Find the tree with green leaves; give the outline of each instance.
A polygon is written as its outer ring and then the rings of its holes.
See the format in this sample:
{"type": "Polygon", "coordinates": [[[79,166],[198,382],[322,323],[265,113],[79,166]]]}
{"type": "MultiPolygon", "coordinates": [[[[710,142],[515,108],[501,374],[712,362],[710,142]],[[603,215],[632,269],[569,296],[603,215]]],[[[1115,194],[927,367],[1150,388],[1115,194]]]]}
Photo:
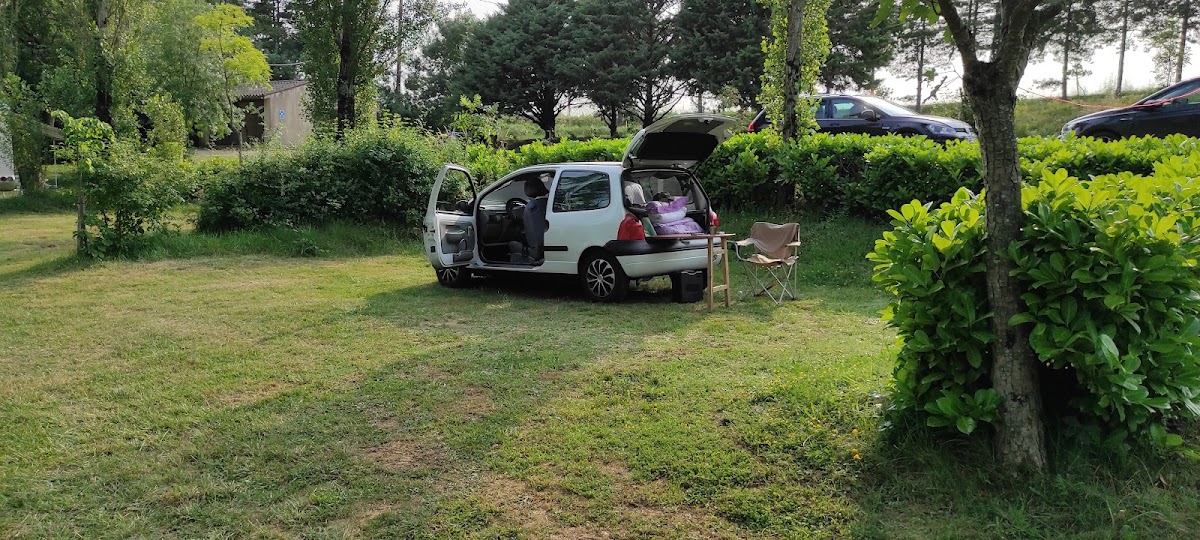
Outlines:
{"type": "Polygon", "coordinates": [[[511,0],[495,15],[484,21],[472,36],[467,47],[471,54],[467,55],[460,71],[463,95],[479,94],[484,102],[498,104],[502,112],[529,119],[542,129],[546,138],[554,138],[557,116],[578,97],[578,78],[582,75],[575,70],[577,50],[568,28],[575,3],[564,0],[511,0]]]}
{"type": "Polygon", "coordinates": [[[852,87],[869,90],[878,88],[882,81],[876,77],[876,71],[887,66],[896,55],[896,43],[900,33],[901,23],[893,18],[889,18],[872,28],[873,20],[879,6],[879,0],[832,0],[826,12],[840,14],[834,17],[827,17],[828,32],[831,48],[826,61],[820,70],[819,83],[829,91],[841,91],[852,87]]]}
{"type": "Polygon", "coordinates": [[[107,155],[109,149],[116,139],[111,126],[93,117],[74,118],[62,110],[55,110],[52,117],[61,124],[65,139],[59,153],[61,157],[76,164],[77,171],[80,184],[77,189],[77,228],[75,234],[77,245],[77,254],[82,256],[88,253],[86,221],[87,197],[88,191],[84,185],[85,178],[93,172],[97,163],[107,155]]]}
{"type": "Polygon", "coordinates": [[[618,114],[628,108],[645,127],[664,117],[682,96],[682,84],[672,76],[669,54],[673,44],[675,25],[670,12],[675,8],[676,0],[581,0],[577,6],[570,30],[577,41],[575,47],[580,63],[576,72],[587,75],[579,80],[580,88],[600,111],[615,138],[618,114]]]}
{"type": "Polygon", "coordinates": [[[421,52],[409,61],[409,75],[404,85],[411,91],[406,95],[392,93],[387,103],[392,112],[401,113],[408,107],[416,108],[411,113],[431,126],[448,126],[459,109],[460,100],[466,93],[459,79],[459,73],[466,58],[468,42],[481,23],[471,12],[465,12],[456,16],[439,19],[435,24],[436,35],[421,48],[421,52]]]}
{"type": "Polygon", "coordinates": [[[300,73],[301,43],[295,32],[295,12],[290,0],[246,0],[244,6],[246,13],[254,19],[253,31],[249,34],[256,47],[263,52],[271,66],[273,76],[278,79],[296,79],[300,73]]]}
{"type": "MultiPolygon", "coordinates": [[[[1029,328],[1009,322],[1027,309],[1022,299],[1023,287],[1013,275],[1014,265],[1008,256],[1019,236],[1024,222],[1021,203],[1021,175],[1014,121],[1018,85],[1032,53],[1045,41],[1063,7],[1059,2],[1044,0],[999,0],[995,9],[995,24],[987,42],[969,26],[962,10],[970,4],[959,0],[900,0],[901,18],[920,17],[932,23],[943,20],[963,62],[963,87],[978,125],[984,172],[987,241],[986,270],[987,293],[992,315],[992,384],[1001,398],[994,453],[1001,464],[1014,472],[1025,469],[1044,471],[1047,461],[1037,360],[1029,343],[1029,328]]],[[[881,6],[880,17],[887,17],[895,4],[889,0],[881,6]]]]}
{"type": "Polygon", "coordinates": [[[370,114],[374,109],[375,81],[390,65],[398,37],[393,19],[394,3],[390,0],[293,0],[296,17],[297,34],[303,46],[302,60],[305,74],[309,77],[309,114],[315,123],[334,123],[339,136],[347,129],[355,126],[359,118],[370,114]]]}
{"type": "Polygon", "coordinates": [[[1094,0],[1063,0],[1061,13],[1054,22],[1054,27],[1049,34],[1046,49],[1049,55],[1059,60],[1061,64],[1061,76],[1057,79],[1052,79],[1048,82],[1060,88],[1060,98],[1068,99],[1069,79],[1089,75],[1083,63],[1090,61],[1093,53],[1106,31],[1094,0]]]}
{"type": "Polygon", "coordinates": [[[1200,36],[1200,0],[1148,0],[1139,4],[1139,8],[1146,14],[1142,24],[1141,36],[1149,51],[1153,52],[1156,76],[1161,83],[1168,84],[1181,81],[1184,67],[1189,61],[1190,52],[1188,47],[1189,43],[1195,43],[1200,36]]]}
{"type": "Polygon", "coordinates": [[[206,13],[199,15],[195,18],[196,24],[204,33],[200,45],[201,50],[214,54],[219,66],[225,99],[224,103],[228,116],[229,126],[237,135],[239,163],[241,162],[243,141],[242,130],[246,112],[237,106],[236,88],[244,85],[267,84],[270,79],[270,69],[262,52],[256,49],[249,38],[238,34],[239,30],[253,25],[253,19],[244,12],[240,6],[228,4],[217,4],[206,13]]]}
{"type": "Polygon", "coordinates": [[[763,38],[769,33],[770,11],[758,0],[682,0],[675,18],[675,44],[670,53],[670,60],[675,78],[684,82],[692,93],[700,95],[722,95],[732,88],[736,93],[738,103],[744,108],[755,107],[761,88],[761,75],[765,59],[762,44],[763,38]]]}
{"type": "Polygon", "coordinates": [[[819,76],[820,67],[828,56],[831,45],[829,40],[825,14],[830,4],[830,0],[761,0],[771,11],[771,35],[762,42],[766,55],[762,80],[762,93],[759,98],[773,124],[780,126],[785,141],[794,139],[802,129],[811,129],[815,124],[812,107],[799,96],[812,93],[819,76]]]}

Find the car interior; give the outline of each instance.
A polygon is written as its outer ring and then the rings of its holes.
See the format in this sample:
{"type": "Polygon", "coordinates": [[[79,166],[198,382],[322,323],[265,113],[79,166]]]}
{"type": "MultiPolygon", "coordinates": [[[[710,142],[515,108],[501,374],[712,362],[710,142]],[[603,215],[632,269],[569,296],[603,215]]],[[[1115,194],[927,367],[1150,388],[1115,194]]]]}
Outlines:
{"type": "Polygon", "coordinates": [[[667,202],[681,196],[689,197],[685,208],[687,217],[692,218],[704,231],[709,231],[709,222],[707,214],[709,207],[709,200],[698,187],[692,175],[686,171],[667,169],[643,170],[625,171],[622,178],[625,207],[630,213],[639,218],[647,217],[646,203],[653,201],[667,202]]]}
{"type": "Polygon", "coordinates": [[[515,177],[482,197],[477,207],[476,221],[478,225],[480,259],[492,264],[538,265],[543,259],[541,250],[546,229],[546,216],[549,181],[542,175],[552,175],[550,171],[536,171],[515,177]]]}

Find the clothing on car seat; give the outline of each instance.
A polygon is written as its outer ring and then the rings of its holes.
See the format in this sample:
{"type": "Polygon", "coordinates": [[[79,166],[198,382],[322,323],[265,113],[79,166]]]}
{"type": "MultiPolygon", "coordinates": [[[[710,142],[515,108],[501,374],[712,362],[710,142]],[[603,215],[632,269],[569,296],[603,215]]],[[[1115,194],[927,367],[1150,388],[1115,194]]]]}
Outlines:
{"type": "Polygon", "coordinates": [[[546,218],[548,197],[543,196],[530,199],[525,208],[523,218],[529,257],[535,260],[543,259],[544,238],[546,230],[546,218]]]}

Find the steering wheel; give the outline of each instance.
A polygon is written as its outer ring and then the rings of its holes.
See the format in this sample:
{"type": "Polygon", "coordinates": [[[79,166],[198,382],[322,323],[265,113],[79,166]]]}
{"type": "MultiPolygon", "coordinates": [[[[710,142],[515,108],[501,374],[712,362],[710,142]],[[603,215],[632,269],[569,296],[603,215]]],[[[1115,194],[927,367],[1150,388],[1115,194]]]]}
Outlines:
{"type": "Polygon", "coordinates": [[[520,222],[523,216],[517,213],[517,210],[522,210],[527,206],[527,202],[523,199],[519,197],[514,197],[505,202],[505,207],[506,213],[512,220],[520,222]]]}

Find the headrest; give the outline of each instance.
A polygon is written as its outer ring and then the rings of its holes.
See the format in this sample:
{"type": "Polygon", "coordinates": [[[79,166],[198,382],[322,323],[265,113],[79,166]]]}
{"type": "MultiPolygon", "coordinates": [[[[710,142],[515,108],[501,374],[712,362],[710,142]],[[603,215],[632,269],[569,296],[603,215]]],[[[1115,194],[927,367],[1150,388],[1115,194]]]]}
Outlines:
{"type": "Polygon", "coordinates": [[[525,181],[524,186],[524,192],[527,197],[533,198],[548,195],[548,188],[544,185],[540,179],[533,178],[525,181]]]}

